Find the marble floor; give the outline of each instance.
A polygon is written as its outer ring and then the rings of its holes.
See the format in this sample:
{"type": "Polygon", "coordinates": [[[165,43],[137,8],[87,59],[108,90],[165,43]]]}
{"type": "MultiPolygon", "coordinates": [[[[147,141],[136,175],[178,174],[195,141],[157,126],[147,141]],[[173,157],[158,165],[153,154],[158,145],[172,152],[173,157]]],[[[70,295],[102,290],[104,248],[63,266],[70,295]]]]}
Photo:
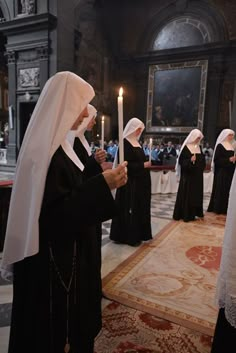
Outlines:
{"type": "MultiPolygon", "coordinates": [[[[103,223],[102,252],[103,263],[102,266],[102,277],[106,276],[111,271],[118,265],[134,252],[137,248],[126,245],[112,243],[109,238],[110,221],[103,223]]],[[[169,223],[172,218],[173,211],[176,195],[174,194],[156,194],[152,196],[151,205],[152,227],[152,233],[154,237],[165,225],[169,223]]],[[[12,295],[12,286],[0,279],[0,353],[7,353],[8,341],[9,336],[12,295]]],[[[204,211],[207,208],[209,201],[210,194],[204,194],[204,211]]],[[[103,307],[110,302],[104,298],[102,303],[103,307]]],[[[1,260],[1,253],[0,258],[1,260]]]]}

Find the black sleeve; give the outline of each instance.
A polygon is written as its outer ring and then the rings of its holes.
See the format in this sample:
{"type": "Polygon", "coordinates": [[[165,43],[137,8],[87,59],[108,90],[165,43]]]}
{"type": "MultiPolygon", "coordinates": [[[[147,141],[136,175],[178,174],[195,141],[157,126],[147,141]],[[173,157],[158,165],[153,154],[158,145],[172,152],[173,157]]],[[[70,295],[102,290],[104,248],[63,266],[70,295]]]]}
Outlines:
{"type": "Polygon", "coordinates": [[[192,155],[191,153],[186,146],[185,146],[182,151],[179,158],[179,163],[182,169],[186,171],[187,171],[191,170],[194,166],[194,165],[191,160],[192,155]]]}
{"type": "Polygon", "coordinates": [[[206,162],[204,154],[203,154],[201,150],[201,153],[194,163],[190,160],[193,155],[194,154],[189,151],[188,147],[185,146],[179,158],[179,163],[184,171],[188,173],[195,173],[196,170],[200,170],[204,171],[204,170],[206,166],[206,162]]]}
{"type": "Polygon", "coordinates": [[[134,176],[140,173],[140,171],[144,171],[145,154],[143,150],[141,148],[143,155],[143,160],[137,158],[130,143],[125,140],[124,141],[124,159],[129,162],[128,163],[127,167],[128,171],[128,175],[130,175],[134,176]]]}
{"type": "Polygon", "coordinates": [[[57,155],[51,162],[47,177],[43,201],[40,218],[43,225],[59,231],[65,231],[85,225],[92,225],[109,219],[113,217],[115,212],[115,203],[109,188],[102,174],[93,177],[84,182],[82,174],[77,167],[73,168],[72,162],[68,163],[61,155],[57,155]]]}
{"type": "Polygon", "coordinates": [[[83,172],[86,178],[89,178],[101,173],[103,172],[102,168],[98,162],[95,159],[93,155],[92,155],[90,156],[89,156],[85,165],[84,171],[83,172]]]}
{"type": "MultiPolygon", "coordinates": [[[[215,166],[218,167],[232,167],[232,162],[230,162],[228,153],[226,151],[222,145],[220,144],[218,144],[216,148],[214,159],[215,166]]],[[[233,150],[232,152],[232,157],[233,155],[233,150]]]]}
{"type": "Polygon", "coordinates": [[[204,171],[206,165],[205,158],[205,157],[201,151],[200,157],[196,159],[195,163],[194,164],[191,160],[191,158],[194,154],[190,152],[188,148],[185,146],[180,156],[179,162],[181,166],[182,170],[190,173],[194,173],[196,170],[200,170],[204,171]]]}

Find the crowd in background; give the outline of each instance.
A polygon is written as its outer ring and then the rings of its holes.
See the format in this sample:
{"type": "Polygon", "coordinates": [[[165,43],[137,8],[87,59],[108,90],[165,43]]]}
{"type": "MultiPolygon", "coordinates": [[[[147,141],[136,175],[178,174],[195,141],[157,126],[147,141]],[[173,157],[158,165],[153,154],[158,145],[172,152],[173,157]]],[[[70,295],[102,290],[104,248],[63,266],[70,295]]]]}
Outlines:
{"type": "MultiPolygon", "coordinates": [[[[147,160],[150,160],[150,154],[151,152],[151,161],[152,165],[175,165],[178,156],[181,148],[181,144],[175,144],[171,141],[165,142],[154,142],[150,150],[150,145],[148,139],[143,141],[139,141],[142,146],[144,152],[147,160]]],[[[108,142],[104,141],[104,148],[107,154],[106,161],[109,162],[113,162],[118,148],[118,140],[111,140],[108,142]]],[[[211,163],[213,153],[213,149],[207,141],[203,145],[203,153],[205,156],[206,161],[206,165],[210,165],[211,163]]],[[[99,140],[98,142],[91,142],[91,149],[93,154],[100,146],[99,140]]]]}

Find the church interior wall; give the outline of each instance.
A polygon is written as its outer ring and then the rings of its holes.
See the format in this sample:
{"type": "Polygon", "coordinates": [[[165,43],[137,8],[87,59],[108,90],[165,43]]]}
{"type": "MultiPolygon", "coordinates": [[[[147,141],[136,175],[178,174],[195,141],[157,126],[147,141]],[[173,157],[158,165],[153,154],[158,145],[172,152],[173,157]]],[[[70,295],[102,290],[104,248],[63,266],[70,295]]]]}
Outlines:
{"type": "Polygon", "coordinates": [[[231,14],[236,12],[236,3],[232,1],[175,1],[159,2],[149,1],[148,6],[141,1],[136,1],[134,6],[132,1],[127,3],[122,2],[120,13],[120,23],[122,23],[122,28],[119,38],[121,42],[120,47],[120,71],[116,75],[120,81],[127,85],[127,91],[133,92],[132,104],[126,103],[126,120],[136,114],[145,122],[146,112],[146,96],[142,93],[147,91],[148,66],[150,62],[171,62],[173,58],[181,61],[186,60],[192,60],[196,58],[196,53],[198,58],[206,58],[209,63],[208,85],[205,108],[205,114],[204,133],[213,145],[217,135],[220,130],[229,124],[229,115],[228,104],[229,100],[233,100],[233,93],[235,77],[234,71],[235,53],[235,44],[231,44],[230,41],[234,41],[235,35],[235,22],[234,18],[231,14]],[[168,53],[160,59],[158,52],[154,53],[151,49],[154,36],[164,23],[164,22],[182,15],[190,15],[201,19],[208,26],[211,39],[208,50],[207,44],[199,46],[195,52],[186,53],[186,49],[180,48],[173,53],[168,53]],[[226,94],[224,86],[231,87],[230,92],[226,94]],[[222,46],[221,50],[218,46],[222,46]],[[143,59],[139,58],[143,55],[143,59]]]}
{"type": "Polygon", "coordinates": [[[70,71],[74,71],[74,34],[75,24],[74,7],[74,3],[70,1],[59,1],[57,7],[57,16],[58,20],[57,25],[57,70],[60,71],[66,70],[70,71]]]}
{"type": "MultiPolygon", "coordinates": [[[[110,33],[104,25],[104,15],[99,2],[90,2],[81,0],[75,9],[75,26],[78,37],[78,42],[74,57],[75,67],[75,72],[89,82],[95,88],[96,96],[92,102],[98,110],[98,114],[96,130],[94,133],[95,137],[97,131],[99,134],[99,129],[102,115],[106,115],[108,119],[116,119],[116,109],[114,109],[115,95],[118,95],[118,88],[114,84],[115,72],[117,64],[116,56],[114,55],[112,42],[110,39],[110,33]]],[[[108,130],[105,129],[105,138],[110,138],[115,124],[108,130]]]]}
{"type": "MultiPolygon", "coordinates": [[[[149,64],[188,61],[195,59],[208,60],[208,78],[203,132],[213,145],[218,132],[229,124],[228,101],[232,101],[232,117],[236,112],[236,95],[234,91],[236,79],[235,65],[236,57],[236,27],[235,23],[236,5],[235,0],[176,0],[159,1],[153,0],[144,1],[138,0],[131,1],[103,0],[77,0],[72,2],[67,0],[34,0],[35,13],[18,16],[16,12],[18,0],[7,1],[0,0],[0,5],[6,21],[0,24],[0,29],[7,39],[6,49],[8,60],[9,86],[9,101],[13,105],[15,114],[19,114],[18,107],[27,90],[31,90],[31,99],[36,99],[47,79],[57,71],[64,70],[70,70],[80,75],[95,87],[96,96],[93,103],[99,111],[97,129],[99,130],[101,115],[105,114],[109,119],[109,128],[106,132],[106,139],[117,138],[117,108],[116,103],[119,87],[124,86],[124,116],[125,124],[131,117],[136,116],[146,122],[148,72],[149,64]],[[172,20],[183,16],[195,19],[197,25],[207,28],[209,41],[192,48],[180,48],[160,50],[153,50],[153,43],[160,30],[172,20]],[[40,84],[38,91],[35,87],[18,89],[18,69],[31,68],[35,65],[40,68],[40,84]],[[15,30],[19,24],[20,31],[15,30]],[[51,16],[50,20],[47,14],[51,16]]],[[[10,135],[14,145],[13,149],[17,147],[18,132],[11,130],[10,135]]],[[[13,153],[12,164],[16,159],[18,151],[13,153]]],[[[233,118],[232,125],[236,130],[236,123],[233,118]]],[[[11,156],[11,147],[8,152],[11,156]]]]}

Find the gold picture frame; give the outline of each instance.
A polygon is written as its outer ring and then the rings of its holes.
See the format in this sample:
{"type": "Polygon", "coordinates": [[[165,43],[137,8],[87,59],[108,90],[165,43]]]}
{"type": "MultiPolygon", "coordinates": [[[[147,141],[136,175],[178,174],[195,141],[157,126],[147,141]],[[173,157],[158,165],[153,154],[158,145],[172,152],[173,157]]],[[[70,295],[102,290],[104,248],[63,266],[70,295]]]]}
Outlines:
{"type": "Polygon", "coordinates": [[[200,60],[196,61],[187,61],[178,63],[160,64],[149,65],[148,91],[147,98],[146,131],[150,133],[188,133],[194,128],[203,129],[205,101],[206,94],[208,62],[207,60],[200,60]]]}

